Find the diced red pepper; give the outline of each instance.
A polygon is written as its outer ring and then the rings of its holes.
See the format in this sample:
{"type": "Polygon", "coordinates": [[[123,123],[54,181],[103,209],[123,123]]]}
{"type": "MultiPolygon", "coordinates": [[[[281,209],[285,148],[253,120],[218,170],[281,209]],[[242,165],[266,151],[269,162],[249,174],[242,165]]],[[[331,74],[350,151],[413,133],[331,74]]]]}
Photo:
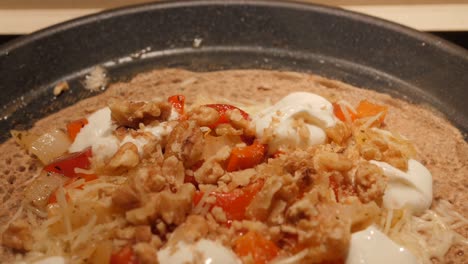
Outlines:
{"type": "Polygon", "coordinates": [[[251,168],[259,164],[264,160],[266,153],[266,146],[254,140],[254,143],[250,146],[234,148],[231,152],[230,157],[228,158],[226,170],[229,172],[251,168]]]}
{"type": "Polygon", "coordinates": [[[85,118],[77,120],[71,122],[67,124],[67,131],[69,136],[72,141],[74,141],[77,135],[84,126],[88,124],[88,120],[85,118]]]}
{"type": "MultiPolygon", "coordinates": [[[[261,190],[264,184],[263,179],[258,181],[250,184],[242,188],[237,188],[232,191],[227,193],[219,192],[212,192],[208,195],[216,197],[214,205],[222,208],[226,215],[226,217],[229,221],[236,220],[243,220],[245,217],[245,213],[247,208],[250,204],[254,198],[257,193],[261,190]]],[[[200,191],[195,194],[194,199],[194,204],[197,205],[200,201],[204,194],[204,193],[200,191]]]]}
{"type": "Polygon", "coordinates": [[[86,150],[79,152],[72,153],[66,156],[62,157],[46,166],[44,168],[45,171],[60,174],[72,178],[76,177],[79,175],[75,172],[75,168],[89,169],[91,164],[89,159],[92,155],[92,151],[91,148],[87,148],[86,150]]]}
{"type": "Polygon", "coordinates": [[[181,95],[173,95],[168,98],[168,102],[172,104],[172,106],[180,115],[184,114],[185,96],[181,95]]]}
{"type": "MultiPolygon", "coordinates": [[[[342,110],[342,109],[338,103],[333,103],[334,113],[335,116],[342,121],[345,122],[347,121],[345,117],[345,115],[342,110]]],[[[355,114],[347,107],[346,107],[348,111],[351,121],[353,121],[357,118],[355,114]]]]}
{"type": "Polygon", "coordinates": [[[250,255],[253,259],[253,263],[258,264],[264,264],[272,260],[277,256],[279,252],[279,248],[271,241],[254,231],[250,231],[245,234],[237,239],[235,243],[235,251],[237,255],[242,257],[250,255]]]}
{"type": "Polygon", "coordinates": [[[138,264],[137,258],[136,257],[131,247],[130,246],[126,246],[119,251],[112,254],[110,260],[110,264],[138,264]]]}
{"type": "Polygon", "coordinates": [[[361,101],[356,109],[358,118],[361,118],[374,116],[380,113],[382,113],[382,114],[378,120],[381,124],[384,121],[388,108],[387,106],[384,106],[372,103],[366,100],[362,100],[364,101],[361,101]]]}
{"type": "Polygon", "coordinates": [[[222,124],[229,123],[229,120],[226,114],[227,111],[236,109],[239,110],[243,118],[247,120],[250,120],[248,113],[232,105],[224,104],[207,104],[209,105],[204,105],[213,109],[217,110],[220,116],[218,120],[216,122],[209,126],[212,129],[216,128],[218,125],[222,124]]]}

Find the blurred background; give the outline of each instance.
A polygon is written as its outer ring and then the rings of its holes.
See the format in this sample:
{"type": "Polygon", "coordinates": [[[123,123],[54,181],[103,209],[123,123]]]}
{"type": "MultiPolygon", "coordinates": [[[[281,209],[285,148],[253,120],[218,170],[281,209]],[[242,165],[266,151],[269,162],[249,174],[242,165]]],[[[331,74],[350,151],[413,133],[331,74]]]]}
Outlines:
{"type": "MultiPolygon", "coordinates": [[[[303,0],[295,2],[306,2],[334,6],[378,17],[402,24],[412,28],[431,33],[439,36],[468,49],[468,0],[413,0],[407,1],[399,0],[303,0]]],[[[155,1],[146,0],[32,0],[0,0],[0,45],[19,36],[30,33],[55,24],[78,17],[102,11],[108,9],[155,1]]]]}

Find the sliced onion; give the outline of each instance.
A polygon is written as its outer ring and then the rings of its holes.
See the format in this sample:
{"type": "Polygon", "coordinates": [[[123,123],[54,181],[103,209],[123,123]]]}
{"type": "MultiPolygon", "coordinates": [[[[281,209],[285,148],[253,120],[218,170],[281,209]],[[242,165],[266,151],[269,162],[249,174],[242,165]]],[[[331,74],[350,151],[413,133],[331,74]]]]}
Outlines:
{"type": "Polygon", "coordinates": [[[67,178],[61,175],[53,173],[41,172],[41,174],[29,185],[25,191],[25,196],[23,201],[28,205],[39,211],[44,212],[46,209],[50,195],[60,186],[64,184],[67,178]]]}
{"type": "Polygon", "coordinates": [[[72,142],[66,133],[58,129],[52,131],[42,135],[33,142],[29,150],[32,154],[36,155],[44,164],[48,164],[55,159],[67,152],[72,142]]]}
{"type": "Polygon", "coordinates": [[[72,142],[67,134],[61,130],[57,129],[53,130],[40,136],[26,131],[11,130],[10,132],[15,140],[19,145],[25,149],[30,153],[36,155],[40,161],[44,164],[48,164],[55,159],[67,152],[72,142]]]}

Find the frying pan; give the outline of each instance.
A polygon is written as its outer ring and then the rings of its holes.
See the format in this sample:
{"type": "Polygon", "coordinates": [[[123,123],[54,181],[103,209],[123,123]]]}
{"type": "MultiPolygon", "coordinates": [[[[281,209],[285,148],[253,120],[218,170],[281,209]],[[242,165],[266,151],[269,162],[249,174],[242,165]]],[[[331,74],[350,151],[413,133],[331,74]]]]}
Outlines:
{"type": "Polygon", "coordinates": [[[179,67],[197,71],[250,68],[289,70],[310,72],[365,88],[388,93],[415,103],[430,105],[442,113],[466,135],[468,131],[468,109],[466,105],[468,97],[468,51],[433,36],[421,33],[386,21],[339,9],[316,5],[274,1],[240,1],[196,1],[162,2],[131,7],[104,12],[63,23],[21,38],[0,47],[0,79],[1,129],[0,142],[6,139],[11,128],[24,129],[29,127],[38,119],[96,93],[83,89],[82,81],[87,73],[96,65],[104,65],[112,81],[126,80],[136,73],[154,68],[179,67]],[[64,79],[69,83],[71,90],[58,97],[53,97],[52,90],[55,84],[64,79]],[[195,38],[202,41],[200,47],[193,46],[195,38]]]}

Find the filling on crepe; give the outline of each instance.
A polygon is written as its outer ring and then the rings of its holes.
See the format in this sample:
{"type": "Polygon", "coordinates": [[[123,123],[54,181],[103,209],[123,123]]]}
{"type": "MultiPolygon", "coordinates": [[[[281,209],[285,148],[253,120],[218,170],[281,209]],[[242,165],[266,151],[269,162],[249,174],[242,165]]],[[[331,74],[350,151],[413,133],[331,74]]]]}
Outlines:
{"type": "Polygon", "coordinates": [[[466,228],[468,221],[446,200],[433,201],[433,181],[431,172],[418,158],[418,150],[405,136],[389,129],[386,120],[393,106],[375,102],[370,98],[363,98],[357,104],[341,99],[331,100],[312,92],[296,91],[271,102],[267,100],[249,103],[205,95],[192,98],[181,93],[146,101],[109,98],[105,106],[66,124],[65,128],[55,127],[41,134],[25,131],[12,131],[12,135],[19,144],[42,163],[39,174],[32,175],[19,208],[1,229],[3,246],[16,253],[18,263],[288,263],[430,263],[434,260],[441,261],[453,245],[467,243],[467,239],[455,231],[466,228]]]}

